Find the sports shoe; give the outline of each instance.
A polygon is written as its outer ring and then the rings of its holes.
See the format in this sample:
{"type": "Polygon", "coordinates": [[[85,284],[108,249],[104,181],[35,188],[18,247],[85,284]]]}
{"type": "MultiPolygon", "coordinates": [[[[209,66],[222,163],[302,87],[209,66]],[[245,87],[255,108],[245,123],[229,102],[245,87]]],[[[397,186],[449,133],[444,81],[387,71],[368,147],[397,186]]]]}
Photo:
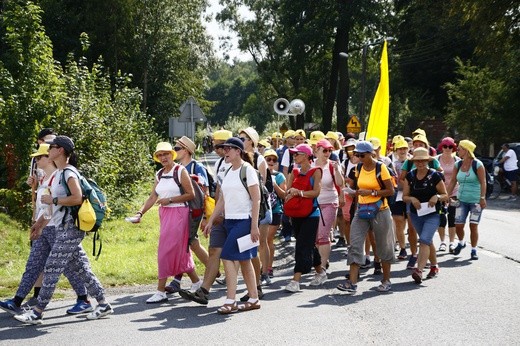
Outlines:
{"type": "Polygon", "coordinates": [[[449,246],[449,253],[452,254],[454,253],[455,245],[452,243],[450,243],[449,246]]]}
{"type": "Polygon", "coordinates": [[[7,312],[11,313],[13,315],[19,315],[23,313],[23,311],[20,307],[16,306],[16,305],[12,299],[9,299],[5,301],[0,301],[0,308],[7,312]]]}
{"type": "Polygon", "coordinates": [[[295,293],[300,291],[300,283],[297,281],[291,280],[285,287],[285,291],[295,293]]]}
{"type": "Polygon", "coordinates": [[[78,314],[85,313],[93,311],[93,308],[90,302],[80,299],[78,299],[76,304],[71,308],[67,310],[66,311],[67,314],[78,314]]]}
{"type": "Polygon", "coordinates": [[[445,252],[446,250],[446,243],[442,242],[439,247],[438,251],[441,252],[445,252]]]}
{"type": "Polygon", "coordinates": [[[113,313],[113,310],[110,304],[106,303],[107,304],[100,304],[90,313],[85,317],[89,320],[95,320],[113,313]]]}
{"type": "Polygon", "coordinates": [[[382,281],[382,283],[375,289],[379,292],[387,292],[391,290],[391,283],[388,279],[387,281],[382,281]]]}
{"type": "Polygon", "coordinates": [[[43,322],[41,313],[39,313],[34,310],[29,310],[22,314],[16,315],[13,317],[17,320],[23,323],[28,324],[34,324],[32,325],[41,324],[43,322]]]}
{"type": "Polygon", "coordinates": [[[381,275],[382,273],[381,263],[379,262],[374,261],[374,271],[373,275],[381,275]]]}
{"type": "Polygon", "coordinates": [[[365,259],[365,264],[361,265],[360,268],[365,269],[369,268],[371,263],[370,259],[368,258],[365,259]]]}
{"type": "Polygon", "coordinates": [[[416,268],[416,269],[413,270],[412,275],[413,280],[418,284],[421,284],[422,282],[422,271],[416,268]]]}
{"type": "Polygon", "coordinates": [[[191,288],[190,286],[190,291],[193,292],[197,291],[201,286],[203,282],[203,281],[199,279],[199,281],[195,283],[192,283],[191,288]]]}
{"type": "Polygon", "coordinates": [[[157,291],[156,293],[146,300],[146,303],[149,304],[153,304],[166,302],[168,300],[167,296],[165,292],[161,292],[157,291]]]}
{"type": "Polygon", "coordinates": [[[461,245],[460,241],[454,249],[453,254],[455,255],[459,255],[462,249],[466,247],[466,244],[462,245],[461,245]]]}
{"type": "Polygon", "coordinates": [[[217,278],[216,279],[215,281],[220,285],[221,285],[225,286],[226,284],[226,280],[225,276],[221,275],[223,276],[221,276],[217,278]]]}
{"type": "Polygon", "coordinates": [[[181,289],[180,282],[175,280],[172,280],[169,285],[168,284],[165,288],[166,293],[169,294],[178,293],[181,289]]]}
{"type": "Polygon", "coordinates": [[[321,273],[315,273],[313,280],[309,283],[309,286],[319,286],[323,284],[327,279],[327,275],[325,269],[324,271],[323,268],[321,273]]]}
{"type": "Polygon", "coordinates": [[[351,294],[355,294],[357,291],[357,284],[353,284],[350,280],[348,280],[343,284],[338,284],[336,288],[340,291],[342,291],[347,292],[351,294]]]}
{"type": "Polygon", "coordinates": [[[346,245],[345,238],[341,237],[340,237],[337,242],[336,244],[336,248],[339,248],[346,247],[346,245]]]}
{"type": "Polygon", "coordinates": [[[34,308],[38,303],[38,298],[33,296],[34,297],[32,297],[21,305],[21,308],[27,310],[34,308]]]}
{"type": "Polygon", "coordinates": [[[268,272],[268,274],[269,278],[273,278],[274,276],[273,269],[269,269],[268,272]]]}
{"type": "Polygon", "coordinates": [[[267,286],[271,284],[271,279],[268,274],[261,274],[261,278],[260,279],[261,285],[267,286]]]}
{"type": "Polygon", "coordinates": [[[430,279],[436,277],[439,272],[439,268],[436,266],[431,266],[429,273],[427,274],[427,278],[430,279]]]}
{"type": "Polygon", "coordinates": [[[207,305],[209,300],[208,298],[208,294],[204,293],[202,289],[203,288],[200,288],[194,292],[191,292],[187,290],[183,290],[179,291],[179,295],[183,298],[203,305],[207,305]]]}
{"type": "Polygon", "coordinates": [[[477,251],[475,250],[471,250],[471,260],[478,260],[479,258],[477,254],[477,251]]]}
{"type": "Polygon", "coordinates": [[[405,248],[402,248],[399,253],[398,258],[400,260],[405,260],[407,257],[407,252],[405,248]]]}
{"type": "Polygon", "coordinates": [[[417,257],[415,256],[411,256],[409,259],[407,266],[407,269],[411,269],[415,268],[416,263],[417,261],[417,257]]]}

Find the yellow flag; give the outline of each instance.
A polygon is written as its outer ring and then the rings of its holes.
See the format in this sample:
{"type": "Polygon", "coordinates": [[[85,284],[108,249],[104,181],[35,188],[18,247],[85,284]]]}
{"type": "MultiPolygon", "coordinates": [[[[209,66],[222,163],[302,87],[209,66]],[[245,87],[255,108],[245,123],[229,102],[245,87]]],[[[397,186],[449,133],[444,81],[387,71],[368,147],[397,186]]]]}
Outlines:
{"type": "Polygon", "coordinates": [[[389,112],[389,75],[388,68],[387,45],[387,41],[385,41],[383,48],[380,67],[380,81],[373,101],[371,107],[370,115],[367,130],[367,134],[366,138],[376,137],[380,139],[381,143],[381,155],[385,155],[386,151],[386,146],[388,134],[389,112]]]}

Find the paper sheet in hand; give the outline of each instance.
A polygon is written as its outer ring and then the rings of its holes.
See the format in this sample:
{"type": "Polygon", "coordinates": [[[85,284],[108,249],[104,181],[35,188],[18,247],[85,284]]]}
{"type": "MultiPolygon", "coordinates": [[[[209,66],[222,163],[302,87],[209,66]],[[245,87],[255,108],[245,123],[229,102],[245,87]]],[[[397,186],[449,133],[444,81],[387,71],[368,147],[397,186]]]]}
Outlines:
{"type": "Polygon", "coordinates": [[[417,214],[418,216],[422,216],[430,214],[436,212],[436,209],[435,204],[433,207],[429,207],[428,204],[428,202],[425,202],[420,204],[422,208],[417,210],[417,214]]]}
{"type": "Polygon", "coordinates": [[[246,235],[237,239],[237,243],[239,248],[239,252],[241,253],[252,248],[260,246],[259,245],[259,241],[253,242],[252,242],[250,233],[246,235]]]}

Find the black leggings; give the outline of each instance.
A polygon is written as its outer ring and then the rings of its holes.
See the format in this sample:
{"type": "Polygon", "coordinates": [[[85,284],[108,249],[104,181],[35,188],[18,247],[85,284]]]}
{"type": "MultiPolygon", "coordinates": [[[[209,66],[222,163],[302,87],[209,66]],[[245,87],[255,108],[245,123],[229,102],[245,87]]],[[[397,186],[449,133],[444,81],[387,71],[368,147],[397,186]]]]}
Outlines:
{"type": "Polygon", "coordinates": [[[296,239],[295,254],[295,261],[294,272],[299,273],[306,274],[310,272],[312,268],[321,264],[321,257],[315,245],[319,220],[319,216],[317,217],[295,218],[291,219],[294,230],[294,234],[296,239]]]}
{"type": "Polygon", "coordinates": [[[455,227],[455,217],[456,207],[450,205],[447,210],[448,210],[447,216],[446,214],[440,214],[440,223],[439,227],[446,227],[447,223],[449,227],[455,227]]]}

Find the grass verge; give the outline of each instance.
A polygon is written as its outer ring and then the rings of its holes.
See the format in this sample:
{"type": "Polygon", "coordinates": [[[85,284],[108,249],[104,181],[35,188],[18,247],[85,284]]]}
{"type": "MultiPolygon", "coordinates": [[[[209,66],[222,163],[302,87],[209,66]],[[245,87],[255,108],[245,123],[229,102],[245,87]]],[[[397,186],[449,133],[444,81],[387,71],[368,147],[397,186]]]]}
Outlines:
{"type": "MultiPolygon", "coordinates": [[[[94,272],[105,287],[114,286],[127,286],[157,283],[157,247],[159,235],[159,227],[158,208],[154,207],[144,216],[139,224],[132,224],[120,219],[106,220],[100,232],[103,245],[103,249],[98,261],[92,257],[92,238],[90,234],[86,236],[82,244],[89,257],[94,272]]],[[[30,249],[28,237],[29,230],[23,228],[4,214],[0,214],[0,298],[11,298],[15,293],[25,268],[30,249]]],[[[62,276],[58,284],[58,289],[66,289],[70,288],[68,281],[62,276]]],[[[204,266],[194,257],[198,273],[203,274],[204,266]]],[[[200,240],[202,246],[207,248],[208,240],[202,236],[200,240]]],[[[61,294],[57,292],[55,296],[60,298],[61,294]]]]}

